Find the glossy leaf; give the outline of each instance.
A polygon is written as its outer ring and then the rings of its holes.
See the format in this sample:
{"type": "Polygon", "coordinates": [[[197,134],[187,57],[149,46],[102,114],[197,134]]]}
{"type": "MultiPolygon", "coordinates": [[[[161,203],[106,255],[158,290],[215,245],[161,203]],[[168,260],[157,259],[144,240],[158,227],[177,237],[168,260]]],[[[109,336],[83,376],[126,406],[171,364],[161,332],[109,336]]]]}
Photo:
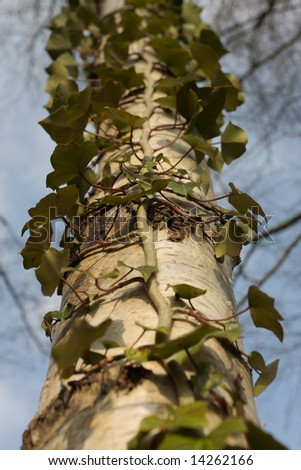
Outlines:
{"type": "Polygon", "coordinates": [[[221,230],[220,235],[217,239],[215,250],[216,258],[221,258],[226,255],[233,257],[238,257],[241,251],[242,245],[247,239],[246,235],[242,232],[240,228],[235,221],[236,220],[231,219],[223,226],[221,230]]]}
{"type": "Polygon", "coordinates": [[[77,208],[76,203],[78,200],[78,193],[77,189],[75,185],[71,185],[64,188],[57,189],[59,190],[55,193],[49,194],[40,200],[34,208],[29,209],[28,213],[32,218],[45,217],[45,220],[51,220],[65,216],[69,217],[75,215],[77,208]]]}
{"type": "Polygon", "coordinates": [[[260,375],[255,384],[254,389],[254,396],[258,396],[259,395],[273,382],[276,377],[278,369],[279,360],[276,360],[269,364],[262,370],[260,375]]]}
{"type": "Polygon", "coordinates": [[[120,128],[124,128],[124,126],[129,126],[127,127],[132,128],[141,127],[144,122],[149,118],[145,117],[141,117],[118,109],[107,107],[105,111],[105,113],[106,117],[111,118],[116,125],[116,126],[120,128]]]}
{"type": "Polygon", "coordinates": [[[168,188],[169,188],[175,193],[179,195],[187,197],[196,186],[196,183],[193,182],[185,183],[174,181],[173,180],[168,183],[168,188]]]}
{"type": "Polygon", "coordinates": [[[140,272],[143,277],[144,281],[147,282],[153,273],[157,272],[157,266],[143,265],[135,268],[134,269],[139,272],[140,272]]]}
{"type": "Polygon", "coordinates": [[[66,29],[60,28],[62,29],[57,29],[53,31],[48,40],[45,48],[46,50],[49,54],[52,59],[56,59],[58,56],[72,48],[72,44],[70,38],[66,29]]]}
{"type": "Polygon", "coordinates": [[[95,143],[86,141],[82,145],[78,145],[75,143],[70,143],[68,146],[64,145],[58,145],[55,149],[51,157],[51,161],[54,171],[49,174],[46,181],[48,187],[55,189],[64,184],[81,175],[83,171],[87,166],[93,157],[97,155],[98,149],[95,143]]]}
{"type": "Polygon", "coordinates": [[[52,348],[52,355],[57,363],[60,370],[67,369],[73,366],[79,358],[83,356],[90,348],[92,343],[104,335],[113,321],[109,319],[97,326],[91,326],[84,318],[77,318],[73,323],[69,333],[58,343],[52,348]]]}
{"type": "Polygon", "coordinates": [[[64,268],[68,267],[69,261],[69,250],[59,251],[51,247],[44,252],[41,258],[40,267],[36,271],[36,276],[41,285],[42,289],[42,293],[46,296],[52,296],[61,280],[63,273],[64,268]]]}
{"type": "Polygon", "coordinates": [[[177,111],[183,116],[187,119],[189,119],[197,113],[199,112],[200,108],[199,100],[197,95],[189,85],[181,87],[179,91],[176,96],[177,111]]]}
{"type": "Polygon", "coordinates": [[[168,284],[166,288],[171,287],[175,293],[179,298],[188,299],[190,299],[198,297],[205,294],[207,290],[202,289],[186,284],[183,283],[181,284],[172,285],[168,284]]]}
{"type": "Polygon", "coordinates": [[[221,141],[222,155],[225,162],[229,164],[234,160],[238,158],[245,152],[246,148],[246,144],[248,143],[248,139],[247,135],[244,130],[230,122],[227,126],[222,135],[221,141]]]}
{"type": "Polygon", "coordinates": [[[210,145],[206,140],[199,136],[193,135],[185,135],[181,138],[189,143],[193,148],[193,149],[203,153],[209,156],[210,159],[214,161],[215,160],[218,153],[218,149],[217,148],[210,145]]]}
{"type": "Polygon", "coordinates": [[[168,413],[168,418],[163,418],[156,416],[151,416],[144,418],[140,426],[140,431],[147,432],[160,429],[167,430],[173,430],[178,428],[195,429],[197,430],[205,426],[207,422],[206,416],[208,409],[208,404],[204,401],[200,401],[180,406],[176,408],[167,407],[168,413]]]}
{"type": "Polygon", "coordinates": [[[269,330],[273,332],[282,343],[283,340],[283,329],[280,323],[283,319],[282,317],[274,306],[274,299],[270,297],[259,289],[257,286],[250,286],[248,293],[248,302],[250,307],[252,319],[256,327],[264,328],[269,330]]]}
{"type": "Polygon", "coordinates": [[[251,197],[247,194],[240,191],[233,183],[229,183],[230,188],[232,190],[228,200],[231,205],[236,208],[239,213],[245,214],[249,211],[256,215],[260,215],[265,218],[265,214],[261,206],[251,197]]]}
{"type": "Polygon", "coordinates": [[[152,350],[150,355],[150,359],[165,359],[181,351],[192,348],[192,353],[197,352],[202,346],[207,339],[212,338],[225,338],[233,341],[237,339],[241,333],[241,329],[237,328],[227,331],[212,327],[212,326],[204,324],[197,328],[193,331],[178,338],[170,341],[166,344],[159,344],[154,346],[152,350]]]}
{"type": "Polygon", "coordinates": [[[288,450],[283,444],[278,441],[270,434],[265,431],[260,427],[256,426],[253,422],[247,420],[247,431],[246,436],[251,449],[262,450],[288,450]]]}
{"type": "Polygon", "coordinates": [[[192,56],[197,62],[200,67],[206,78],[211,79],[216,71],[220,69],[219,58],[215,51],[206,45],[198,43],[199,42],[194,42],[190,47],[192,56]]]}

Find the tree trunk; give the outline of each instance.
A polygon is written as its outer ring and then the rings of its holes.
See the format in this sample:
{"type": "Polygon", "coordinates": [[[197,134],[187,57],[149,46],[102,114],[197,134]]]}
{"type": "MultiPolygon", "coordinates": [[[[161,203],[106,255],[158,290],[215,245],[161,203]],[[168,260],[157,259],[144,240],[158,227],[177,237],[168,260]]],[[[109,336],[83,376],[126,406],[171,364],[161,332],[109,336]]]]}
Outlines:
{"type": "MultiPolygon", "coordinates": [[[[212,236],[217,229],[214,224],[206,225],[197,223],[197,219],[189,214],[199,215],[202,202],[213,198],[213,189],[205,190],[199,181],[205,181],[208,168],[204,160],[200,165],[191,146],[179,137],[179,127],[186,124],[186,118],[157,105],[157,99],[167,96],[156,88],[157,82],[168,75],[158,64],[156,53],[145,37],[131,42],[129,61],[124,68],[134,64],[136,72],[144,74],[144,87],[132,91],[133,99],[123,103],[122,111],[149,119],[126,135],[135,145],[135,152],[127,141],[112,152],[103,153],[98,170],[98,183],[103,182],[109,164],[115,181],[114,189],[123,188],[129,181],[125,175],[119,177],[121,157],[131,151],[128,161],[133,167],[147,161],[154,161],[161,148],[165,157],[160,163],[160,178],[165,179],[173,167],[177,172],[173,180],[183,173],[196,184],[189,197],[163,189],[114,207],[110,203],[106,212],[87,220],[80,252],[80,268],[65,275],[61,310],[66,311],[71,303],[76,311],[70,318],[56,323],[51,330],[53,349],[67,341],[84,317],[86,324],[96,327],[108,319],[112,321],[101,338],[93,342],[90,352],[101,354],[97,363],[91,364],[84,358],[78,360],[71,375],[52,357],[41,397],[39,410],[24,434],[23,449],[126,449],[130,443],[131,448],[157,448],[173,448],[167,436],[181,435],[196,440],[209,439],[223,422],[236,419],[240,426],[233,428],[221,443],[222,448],[249,448],[240,418],[258,425],[254,402],[250,369],[244,358],[241,341],[237,336],[237,319],[223,320],[234,316],[235,306],[231,276],[234,260],[227,255],[223,263],[216,259],[212,236]],[[158,424],[152,429],[140,428],[143,419],[153,415],[167,422],[172,419],[170,410],[191,410],[190,420],[195,412],[199,414],[201,404],[206,407],[205,421],[196,429],[182,424],[170,432],[158,424]],[[79,304],[83,293],[95,295],[96,286],[100,286],[101,296],[89,304],[79,304]],[[171,355],[166,347],[182,336],[184,345],[171,355]],[[195,331],[199,331],[201,341],[186,345],[185,340],[195,331]],[[196,296],[190,294],[191,286],[207,291],[196,296]],[[184,285],[188,293],[181,294],[178,285],[184,285]],[[112,276],[113,269],[118,269],[117,281],[112,276]]],[[[103,188],[97,187],[86,205],[90,206],[108,194],[103,188]]],[[[101,124],[99,132],[111,137],[114,133],[108,120],[101,124]]],[[[111,8],[121,8],[122,2],[109,1],[102,8],[106,16],[111,8]]],[[[214,220],[213,214],[204,207],[202,216],[214,220]]],[[[136,187],[132,183],[125,194],[135,193],[136,187]]],[[[103,64],[103,52],[100,48],[98,62],[103,64]]],[[[181,185],[188,181],[179,179],[181,185]]]]}

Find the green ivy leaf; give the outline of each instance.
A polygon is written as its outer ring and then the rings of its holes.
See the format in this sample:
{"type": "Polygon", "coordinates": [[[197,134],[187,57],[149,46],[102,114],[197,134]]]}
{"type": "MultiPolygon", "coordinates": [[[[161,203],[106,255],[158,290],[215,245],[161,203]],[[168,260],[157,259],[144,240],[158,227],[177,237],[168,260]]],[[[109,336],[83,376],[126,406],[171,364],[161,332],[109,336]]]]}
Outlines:
{"type": "Polygon", "coordinates": [[[23,257],[23,265],[25,269],[28,269],[39,266],[41,262],[41,259],[47,249],[49,248],[52,234],[51,226],[44,226],[44,220],[43,225],[40,229],[36,228],[30,232],[30,235],[25,245],[25,246],[21,252],[21,256],[23,257]]]}
{"type": "Polygon", "coordinates": [[[250,353],[248,360],[250,367],[258,371],[261,371],[265,369],[266,367],[266,365],[263,357],[259,352],[255,351],[254,351],[250,353]]]}
{"type": "Polygon", "coordinates": [[[234,184],[230,182],[229,185],[232,191],[228,199],[230,204],[237,209],[238,213],[245,214],[249,211],[255,215],[260,215],[265,218],[265,214],[261,206],[251,197],[247,194],[240,191],[234,184]]]}
{"type": "Polygon", "coordinates": [[[52,348],[52,355],[57,363],[60,370],[68,369],[72,367],[80,357],[82,357],[89,350],[92,343],[104,335],[111,324],[112,320],[108,319],[99,325],[97,326],[91,326],[84,318],[77,318],[73,323],[71,328],[66,336],[52,348]]]}
{"type": "Polygon", "coordinates": [[[124,129],[124,127],[134,128],[139,127],[141,127],[144,122],[149,118],[147,117],[142,117],[123,111],[114,108],[106,107],[105,114],[106,118],[111,118],[116,126],[121,129],[124,129]]]}
{"type": "Polygon", "coordinates": [[[225,103],[226,91],[223,89],[218,89],[211,92],[209,96],[207,96],[203,103],[201,102],[203,109],[196,115],[192,118],[186,131],[186,134],[190,134],[199,135],[206,139],[211,139],[221,134],[220,128],[223,124],[222,117],[222,111],[224,107],[225,103]]]}
{"type": "Polygon", "coordinates": [[[217,148],[210,145],[206,140],[199,136],[193,135],[185,135],[181,138],[190,144],[193,148],[193,149],[203,153],[207,155],[211,160],[215,161],[216,158],[218,153],[218,149],[217,148]]]}
{"type": "Polygon", "coordinates": [[[53,189],[57,188],[63,184],[68,183],[73,179],[81,175],[93,157],[97,155],[98,149],[95,143],[87,141],[80,145],[72,142],[68,146],[64,145],[57,145],[51,157],[51,161],[54,171],[49,174],[46,181],[48,187],[53,189]]]}
{"type": "Polygon", "coordinates": [[[197,287],[182,283],[182,284],[173,285],[167,284],[167,288],[171,287],[174,291],[177,296],[184,299],[192,299],[200,296],[205,294],[208,291],[203,289],[197,288],[197,287]]]}
{"type": "Polygon", "coordinates": [[[66,29],[62,28],[53,31],[50,36],[48,40],[45,48],[48,53],[52,59],[55,59],[62,54],[72,48],[72,44],[70,38],[66,29]]]}
{"type": "Polygon", "coordinates": [[[231,219],[223,226],[220,232],[220,237],[218,237],[216,242],[215,253],[217,259],[221,258],[226,255],[233,257],[238,257],[241,251],[242,245],[248,240],[247,235],[243,233],[241,229],[235,221],[236,220],[231,219]]]}
{"type": "Polygon", "coordinates": [[[256,370],[256,371],[260,371],[260,375],[255,384],[253,394],[254,392],[254,396],[258,396],[273,382],[276,377],[278,369],[279,360],[276,360],[271,363],[266,365],[264,360],[261,354],[255,351],[250,354],[248,361],[250,366],[256,370]]]}
{"type": "Polygon", "coordinates": [[[216,71],[220,69],[219,58],[215,51],[206,45],[202,44],[198,42],[194,42],[190,47],[191,52],[193,57],[197,62],[205,76],[207,78],[211,80],[216,72],[216,71]]]}
{"type": "Polygon", "coordinates": [[[197,430],[204,427],[207,423],[206,415],[208,411],[208,404],[204,401],[198,401],[174,408],[170,406],[167,406],[168,415],[167,418],[161,418],[155,415],[144,418],[140,426],[140,432],[149,432],[157,429],[170,430],[174,430],[178,428],[194,429],[197,430]]]}
{"type": "Polygon", "coordinates": [[[176,99],[176,97],[174,96],[164,96],[166,97],[161,97],[154,100],[157,103],[164,108],[166,108],[172,111],[175,111],[177,106],[176,99]]]}
{"type": "Polygon", "coordinates": [[[74,311],[74,307],[72,305],[71,307],[65,310],[61,311],[50,311],[45,314],[41,325],[42,329],[44,329],[47,336],[51,336],[52,324],[54,320],[58,320],[62,321],[66,319],[70,318],[74,311]]]}
{"type": "Polygon", "coordinates": [[[28,213],[32,218],[45,217],[45,223],[48,223],[48,220],[51,220],[65,216],[70,217],[76,214],[77,208],[76,204],[78,200],[78,191],[75,185],[70,185],[70,186],[63,188],[58,189],[57,193],[53,193],[49,194],[43,198],[38,202],[34,208],[29,209],[28,213]]]}
{"type": "Polygon", "coordinates": [[[223,338],[228,339],[231,341],[235,341],[241,333],[241,329],[237,328],[225,331],[208,325],[202,325],[193,331],[167,343],[155,345],[152,349],[150,356],[151,360],[165,359],[179,352],[182,352],[188,349],[192,348],[192,352],[193,354],[199,350],[207,339],[212,338],[223,338]]]}
{"type": "MultiPolygon", "coordinates": [[[[68,80],[68,77],[77,77],[78,71],[77,64],[73,56],[69,51],[65,53],[60,55],[46,70],[49,75],[45,89],[49,94],[53,94],[57,91],[57,87],[61,87],[62,82],[67,82],[71,85],[72,83],[72,91],[78,91],[76,83],[72,80],[68,80]]],[[[67,104],[67,100],[65,102],[60,104],[67,104]]],[[[56,105],[56,109],[59,108],[56,105]]],[[[53,112],[55,109],[52,109],[53,112]]],[[[49,107],[46,108],[49,109],[49,107]]]]}
{"type": "Polygon", "coordinates": [[[142,363],[147,361],[149,356],[149,350],[145,349],[141,349],[141,350],[133,348],[127,348],[125,351],[125,355],[128,360],[137,363],[142,363]]]}
{"type": "Polygon", "coordinates": [[[170,181],[168,184],[168,188],[169,188],[176,194],[187,197],[196,186],[196,183],[193,182],[185,183],[174,181],[170,181]]]}
{"type": "Polygon", "coordinates": [[[274,306],[274,299],[270,297],[255,286],[250,286],[248,293],[248,302],[250,307],[252,319],[256,327],[264,328],[272,331],[281,342],[283,341],[283,334],[284,336],[282,325],[279,323],[284,319],[282,317],[274,306]]]}
{"type": "Polygon", "coordinates": [[[57,287],[61,280],[62,275],[64,268],[67,268],[69,261],[69,250],[59,251],[53,248],[48,248],[43,254],[41,258],[40,267],[36,271],[36,276],[42,287],[42,291],[45,296],[52,296],[57,287]]]}
{"type": "Polygon", "coordinates": [[[108,80],[103,86],[99,87],[93,87],[92,93],[91,106],[91,113],[99,114],[105,111],[106,107],[110,106],[112,107],[117,106],[126,88],[120,83],[113,80],[108,80]]]}
{"type": "Polygon", "coordinates": [[[234,160],[238,158],[245,152],[246,148],[246,144],[248,143],[248,139],[247,135],[244,130],[239,127],[234,125],[230,121],[222,135],[221,141],[222,155],[225,162],[229,164],[234,160]]]}
{"type": "Polygon", "coordinates": [[[82,142],[83,138],[83,132],[88,121],[88,110],[90,105],[91,95],[91,87],[89,87],[80,92],[74,92],[69,96],[68,104],[60,107],[39,123],[55,142],[65,144],[73,141],[82,142]]]}
{"type": "Polygon", "coordinates": [[[247,420],[247,431],[246,436],[251,449],[262,450],[288,450],[283,444],[278,441],[270,434],[266,432],[260,427],[256,426],[253,422],[247,420]]]}
{"type": "Polygon", "coordinates": [[[110,38],[110,40],[106,43],[104,51],[105,55],[105,61],[108,66],[113,68],[122,66],[126,63],[128,58],[129,42],[127,42],[115,39],[119,37],[117,35],[110,38]]]}
{"type": "Polygon", "coordinates": [[[196,92],[192,90],[189,84],[188,85],[181,87],[176,96],[177,111],[183,116],[187,119],[189,119],[193,116],[199,112],[200,108],[199,100],[196,92]]]}
{"type": "Polygon", "coordinates": [[[218,57],[219,58],[226,54],[228,52],[223,45],[220,40],[216,33],[211,29],[209,25],[203,23],[202,27],[199,40],[201,44],[208,46],[211,50],[213,50],[218,57]]]}
{"type": "Polygon", "coordinates": [[[210,445],[206,448],[214,450],[224,449],[225,447],[227,438],[235,434],[242,433],[246,433],[247,427],[245,419],[241,417],[228,417],[223,420],[220,425],[217,426],[209,435],[205,440],[206,441],[210,442],[210,445]]]}
{"type": "Polygon", "coordinates": [[[135,268],[133,268],[137,271],[141,273],[145,282],[147,282],[153,273],[157,272],[157,266],[143,265],[135,268]]]}
{"type": "Polygon", "coordinates": [[[190,59],[190,55],[187,50],[179,46],[178,40],[174,38],[163,36],[165,37],[157,37],[153,38],[150,42],[151,47],[155,49],[157,58],[166,64],[168,68],[175,76],[179,76],[186,75],[186,65],[190,59]]]}

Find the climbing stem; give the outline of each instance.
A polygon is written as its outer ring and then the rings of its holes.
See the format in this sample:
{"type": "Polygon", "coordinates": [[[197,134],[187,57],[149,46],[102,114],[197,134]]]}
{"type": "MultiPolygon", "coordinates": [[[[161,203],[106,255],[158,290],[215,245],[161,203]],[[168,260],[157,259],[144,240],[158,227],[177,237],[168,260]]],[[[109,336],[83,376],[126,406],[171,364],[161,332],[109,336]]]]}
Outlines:
{"type": "MultiPolygon", "coordinates": [[[[169,305],[166,298],[162,294],[159,288],[159,285],[156,277],[156,273],[152,273],[145,285],[147,293],[154,306],[155,306],[158,313],[158,318],[156,340],[157,343],[161,342],[165,342],[168,340],[170,332],[172,320],[172,310],[169,305]]],[[[152,228],[147,221],[147,209],[149,201],[145,200],[138,209],[137,218],[137,224],[145,258],[145,264],[153,267],[158,268],[155,246],[153,241],[152,228]]]]}

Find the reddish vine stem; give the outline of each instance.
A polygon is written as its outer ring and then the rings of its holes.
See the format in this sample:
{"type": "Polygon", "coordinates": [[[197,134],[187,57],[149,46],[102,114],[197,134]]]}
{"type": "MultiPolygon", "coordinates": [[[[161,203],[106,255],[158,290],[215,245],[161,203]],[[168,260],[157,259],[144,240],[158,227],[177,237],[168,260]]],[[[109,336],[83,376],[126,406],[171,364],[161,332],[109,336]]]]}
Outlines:
{"type": "Polygon", "coordinates": [[[87,301],[86,300],[81,298],[81,297],[78,293],[68,281],[62,276],[60,276],[60,280],[71,290],[78,299],[80,301],[81,305],[81,306],[87,303],[87,301]]]}
{"type": "Polygon", "coordinates": [[[155,153],[162,150],[163,149],[172,145],[179,139],[183,131],[181,128],[173,140],[167,144],[163,145],[162,146],[157,148],[153,150],[154,152],[155,153]]]}

